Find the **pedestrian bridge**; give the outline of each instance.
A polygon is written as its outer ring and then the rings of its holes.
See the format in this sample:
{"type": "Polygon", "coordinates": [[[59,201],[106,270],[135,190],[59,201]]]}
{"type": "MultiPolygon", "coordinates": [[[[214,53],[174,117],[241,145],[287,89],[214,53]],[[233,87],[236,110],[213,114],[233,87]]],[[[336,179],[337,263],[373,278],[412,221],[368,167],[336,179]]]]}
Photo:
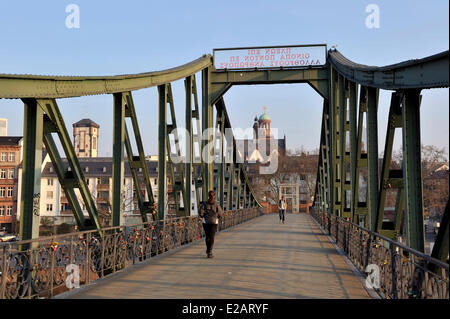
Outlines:
{"type": "Polygon", "coordinates": [[[243,297],[292,298],[368,298],[369,294],[350,266],[323,234],[316,223],[320,224],[362,274],[368,269],[371,284],[383,298],[448,298],[448,263],[449,203],[448,199],[431,256],[424,254],[424,229],[421,163],[420,108],[422,90],[448,88],[449,51],[382,67],[368,66],[353,62],[335,49],[328,50],[325,44],[284,47],[215,49],[214,56],[207,55],[181,66],[161,71],[112,76],[52,76],[0,74],[0,99],[21,99],[24,104],[24,131],[19,243],[0,245],[0,298],[52,297],[64,293],[78,281],[87,288],[71,291],[67,297],[112,297],[116,287],[120,297],[171,298],[191,296],[197,298],[243,297]],[[277,215],[263,215],[262,195],[252,185],[240,158],[235,137],[223,133],[233,129],[223,95],[233,86],[244,85],[308,83],[323,99],[318,167],[312,215],[288,215],[288,224],[277,224],[277,215]],[[103,221],[81,167],[57,101],[61,99],[101,94],[111,95],[114,119],[113,128],[112,177],[109,215],[112,223],[103,221]],[[80,233],[39,238],[41,194],[41,164],[44,143],[80,233]],[[157,87],[158,100],[154,103],[158,110],[158,161],[157,198],[153,194],[133,96],[135,90],[157,87]],[[222,232],[217,235],[216,258],[212,260],[204,258],[203,230],[191,207],[205,198],[210,190],[216,190],[218,203],[227,213],[220,225],[222,232]],[[123,203],[125,150],[142,223],[133,227],[125,226],[123,203]],[[380,90],[392,90],[382,165],[379,164],[378,135],[378,99],[380,90]],[[191,138],[185,139],[185,155],[181,151],[172,87],[175,81],[184,81],[185,129],[191,138]],[[245,65],[245,59],[265,59],[266,53],[291,52],[297,51],[297,64],[245,65]],[[401,131],[403,152],[402,169],[394,169],[390,166],[396,129],[401,131]],[[396,192],[395,217],[385,218],[386,197],[392,191],[396,192]],[[305,62],[317,48],[322,62],[309,64],[305,62]],[[196,73],[201,73],[201,93],[197,91],[196,73]],[[169,195],[174,207],[173,219],[169,218],[169,195]],[[365,191],[359,185],[365,171],[367,186],[365,191]],[[57,140],[61,143],[68,166],[63,161],[57,140]],[[233,65],[219,63],[221,53],[233,65]],[[400,237],[406,238],[407,247],[395,241],[400,237]],[[212,273],[206,277],[204,268],[212,273]]]}
{"type": "Polygon", "coordinates": [[[355,270],[335,248],[310,215],[304,214],[288,214],[286,224],[279,224],[278,214],[269,214],[217,233],[214,252],[216,257],[212,259],[206,258],[204,240],[198,240],[191,244],[145,261],[137,265],[95,282],[90,285],[61,295],[62,298],[174,298],[178,299],[241,298],[370,298],[359,275],[355,275],[355,270]]]}

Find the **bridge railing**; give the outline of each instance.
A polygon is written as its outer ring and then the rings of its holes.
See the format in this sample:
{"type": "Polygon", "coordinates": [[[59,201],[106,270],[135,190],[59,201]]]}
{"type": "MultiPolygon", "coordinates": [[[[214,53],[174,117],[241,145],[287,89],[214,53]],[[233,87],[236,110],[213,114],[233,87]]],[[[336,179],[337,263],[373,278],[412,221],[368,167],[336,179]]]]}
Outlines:
{"type": "MultiPolygon", "coordinates": [[[[183,217],[149,222],[130,226],[112,227],[95,230],[39,238],[31,240],[0,244],[0,299],[43,298],[48,298],[72,289],[78,285],[86,285],[93,281],[175,248],[200,239],[204,237],[204,232],[201,221],[196,217],[183,217]]],[[[219,230],[229,228],[264,214],[261,208],[247,208],[231,211],[224,211],[224,218],[220,220],[219,230]]]]}
{"type": "Polygon", "coordinates": [[[312,216],[332,238],[338,247],[342,248],[352,262],[360,271],[369,273],[365,284],[375,289],[382,297],[390,299],[449,299],[449,265],[423,253],[410,248],[340,217],[314,209],[312,209],[312,216]]]}

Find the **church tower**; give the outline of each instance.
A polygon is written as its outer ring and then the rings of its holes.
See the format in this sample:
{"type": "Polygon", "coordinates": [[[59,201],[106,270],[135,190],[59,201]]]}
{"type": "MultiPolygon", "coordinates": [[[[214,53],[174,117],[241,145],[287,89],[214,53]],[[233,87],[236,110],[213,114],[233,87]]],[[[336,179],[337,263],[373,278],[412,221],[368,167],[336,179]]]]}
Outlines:
{"type": "Polygon", "coordinates": [[[270,130],[271,121],[270,117],[266,114],[266,109],[268,109],[264,106],[263,108],[264,112],[259,118],[258,122],[259,126],[259,128],[261,128],[265,130],[265,136],[266,138],[270,138],[271,137],[270,130]]]}
{"type": "Polygon", "coordinates": [[[98,157],[98,143],[99,129],[99,125],[93,121],[89,119],[83,119],[73,124],[74,147],[77,157],[98,157]]]}

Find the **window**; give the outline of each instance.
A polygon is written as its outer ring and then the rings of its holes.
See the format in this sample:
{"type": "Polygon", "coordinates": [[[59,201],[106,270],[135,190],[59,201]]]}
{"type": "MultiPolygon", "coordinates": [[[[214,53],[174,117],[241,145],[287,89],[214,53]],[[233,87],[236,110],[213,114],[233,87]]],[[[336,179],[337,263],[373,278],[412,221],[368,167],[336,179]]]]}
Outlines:
{"type": "Polygon", "coordinates": [[[93,140],[93,147],[91,148],[96,149],[97,149],[97,139],[94,135],[93,140]]]}
{"type": "Polygon", "coordinates": [[[0,169],[0,179],[6,179],[6,169],[0,169]]]}
{"type": "Polygon", "coordinates": [[[9,155],[9,162],[14,162],[15,160],[15,152],[10,152],[9,155]]]}
{"type": "Polygon", "coordinates": [[[8,206],[7,209],[7,216],[12,216],[12,206],[8,206]]]}
{"type": "Polygon", "coordinates": [[[4,216],[4,212],[5,210],[4,206],[0,206],[0,216],[4,216]]]}
{"type": "Polygon", "coordinates": [[[9,169],[8,172],[8,179],[14,179],[15,171],[14,169],[9,169]]]}
{"type": "Polygon", "coordinates": [[[47,191],[47,199],[53,199],[53,191],[47,191]]]}
{"type": "Polygon", "coordinates": [[[1,198],[5,197],[5,191],[6,191],[5,187],[0,187],[0,196],[1,198]]]}
{"type": "Polygon", "coordinates": [[[53,212],[53,205],[51,204],[47,204],[47,209],[46,210],[51,212],[52,210],[53,212]]]}
{"type": "Polygon", "coordinates": [[[51,186],[53,185],[53,179],[47,179],[48,185],[51,186]]]}
{"type": "Polygon", "coordinates": [[[7,197],[13,197],[13,187],[8,187],[7,190],[7,197]]]}
{"type": "Polygon", "coordinates": [[[7,160],[7,152],[2,152],[1,155],[1,161],[4,162],[7,160]]]}

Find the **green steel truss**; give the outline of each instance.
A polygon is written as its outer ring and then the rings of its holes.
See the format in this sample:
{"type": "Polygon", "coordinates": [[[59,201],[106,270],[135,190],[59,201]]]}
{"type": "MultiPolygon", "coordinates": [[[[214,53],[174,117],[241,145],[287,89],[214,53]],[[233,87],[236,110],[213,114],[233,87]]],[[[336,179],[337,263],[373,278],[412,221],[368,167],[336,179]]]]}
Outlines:
{"type": "MultiPolygon", "coordinates": [[[[420,142],[420,90],[448,86],[449,51],[418,60],[412,60],[385,67],[366,66],[349,61],[336,50],[329,50],[326,66],[310,68],[284,68],[268,70],[215,70],[211,55],[206,55],[185,65],[164,71],[105,77],[62,77],[0,74],[0,98],[21,98],[25,104],[24,123],[24,148],[21,220],[21,240],[38,237],[40,187],[41,145],[45,145],[80,229],[100,228],[95,204],[90,194],[61,115],[54,99],[97,94],[113,94],[114,100],[112,225],[121,224],[123,216],[120,201],[124,168],[124,148],[127,153],[139,206],[143,220],[156,209],[131,92],[138,89],[157,86],[159,94],[158,171],[158,194],[157,219],[165,218],[167,209],[167,174],[173,187],[177,216],[190,215],[192,184],[195,188],[197,205],[206,198],[208,190],[215,189],[221,205],[228,210],[260,206],[248,181],[244,166],[236,161],[236,140],[223,142],[223,131],[231,127],[222,96],[234,85],[290,83],[307,83],[324,98],[314,207],[344,217],[394,239],[401,233],[400,225],[405,224],[408,246],[422,251],[424,239],[420,142]],[[171,146],[170,137],[177,126],[170,82],[185,79],[186,101],[186,127],[191,137],[186,143],[188,161],[182,165],[175,161],[181,156],[178,134],[174,136],[175,151],[171,146]],[[380,168],[378,153],[378,98],[380,89],[393,90],[383,160],[380,168]],[[404,160],[401,169],[390,167],[393,140],[396,127],[402,130],[404,160]],[[396,191],[395,218],[388,222],[384,215],[387,197],[396,191]],[[196,72],[202,72],[202,108],[201,129],[195,77],[196,72]],[[131,119],[139,155],[134,156],[124,118],[131,119]],[[65,151],[70,169],[66,170],[52,136],[53,132],[57,134],[65,151]],[[201,131],[215,127],[220,135],[202,136],[201,131]],[[90,218],[83,215],[77,192],[79,192],[90,218]],[[171,113],[171,125],[167,122],[167,104],[171,113]],[[213,163],[212,158],[220,158],[219,163],[213,163]],[[216,121],[214,126],[214,105],[216,112],[216,121]],[[139,180],[139,171],[143,176],[143,181],[139,180]]],[[[448,250],[448,205],[432,255],[442,259],[448,250]]]]}
{"type": "Polygon", "coordinates": [[[62,116],[55,99],[24,99],[25,109],[25,120],[24,133],[24,146],[23,159],[24,157],[22,197],[20,233],[21,239],[29,239],[38,237],[39,213],[38,203],[40,191],[40,177],[42,158],[42,142],[44,143],[58,177],[59,182],[63,189],[80,230],[100,228],[97,210],[76,155],[62,116]],[[68,168],[65,167],[52,135],[54,132],[58,137],[68,160],[68,168]],[[75,191],[77,190],[89,215],[89,219],[85,218],[80,204],[80,200],[75,191]],[[31,197],[31,201],[26,200],[31,197]]]}

